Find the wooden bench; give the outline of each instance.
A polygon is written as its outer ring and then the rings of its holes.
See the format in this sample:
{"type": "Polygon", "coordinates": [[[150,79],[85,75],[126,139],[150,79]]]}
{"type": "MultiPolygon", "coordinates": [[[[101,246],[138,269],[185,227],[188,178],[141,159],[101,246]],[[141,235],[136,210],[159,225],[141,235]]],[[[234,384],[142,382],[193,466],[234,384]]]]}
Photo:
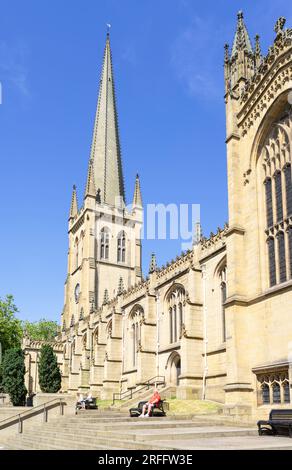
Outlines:
{"type": "MultiPolygon", "coordinates": [[[[169,408],[169,404],[164,400],[161,400],[157,403],[155,403],[151,410],[150,415],[151,416],[166,416],[166,412],[169,408]]],[[[137,407],[129,409],[130,416],[133,417],[139,417],[142,413],[143,405],[147,403],[147,401],[142,401],[140,402],[139,402],[137,407]]]]}
{"type": "Polygon", "coordinates": [[[287,431],[290,438],[292,435],[292,409],[271,409],[268,420],[261,420],[257,423],[259,435],[287,435],[287,431]]]}

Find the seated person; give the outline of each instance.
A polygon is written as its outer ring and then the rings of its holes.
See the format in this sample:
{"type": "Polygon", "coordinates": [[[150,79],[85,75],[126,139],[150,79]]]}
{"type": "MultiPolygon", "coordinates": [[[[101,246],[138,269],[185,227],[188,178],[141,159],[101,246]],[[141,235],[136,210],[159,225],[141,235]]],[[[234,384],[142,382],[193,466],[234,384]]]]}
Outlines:
{"type": "Polygon", "coordinates": [[[93,397],[91,392],[89,392],[85,400],[85,405],[93,402],[93,397]]]}
{"type": "Polygon", "coordinates": [[[81,409],[85,409],[85,399],[83,395],[84,394],[77,394],[77,398],[76,409],[83,408],[81,409]]]}
{"type": "Polygon", "coordinates": [[[140,417],[149,417],[149,416],[154,405],[160,401],[161,401],[161,398],[157,389],[156,390],[155,388],[154,393],[148,402],[143,405],[142,413],[141,413],[140,417]],[[147,414],[145,414],[146,409],[147,407],[147,414]]]}

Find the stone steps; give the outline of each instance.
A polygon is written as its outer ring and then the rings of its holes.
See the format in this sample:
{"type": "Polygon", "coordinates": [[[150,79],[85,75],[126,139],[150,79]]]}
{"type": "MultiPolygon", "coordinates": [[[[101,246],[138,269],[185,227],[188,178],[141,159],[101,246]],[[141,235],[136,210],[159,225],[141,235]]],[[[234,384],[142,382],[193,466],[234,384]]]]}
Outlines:
{"type": "Polygon", "coordinates": [[[76,437],[75,441],[69,436],[60,435],[58,436],[48,438],[48,436],[38,437],[36,442],[35,436],[26,436],[24,435],[14,440],[13,444],[8,442],[7,443],[7,448],[22,449],[38,449],[42,450],[51,449],[71,449],[69,450],[78,449],[91,450],[102,449],[111,450],[116,449],[135,450],[139,449],[144,450],[150,449],[157,450],[157,449],[161,450],[165,447],[158,446],[154,444],[150,444],[143,442],[132,441],[119,438],[101,437],[97,438],[95,443],[92,438],[90,438],[91,442],[81,440],[76,437]]]}
{"type": "MultiPolygon", "coordinates": [[[[107,431],[117,431],[121,430],[124,431],[139,430],[143,429],[147,430],[153,428],[153,420],[139,420],[135,420],[135,422],[113,423],[101,423],[97,422],[91,423],[78,423],[78,432],[83,431],[83,432],[92,431],[98,431],[102,430],[107,431]]],[[[163,429],[171,428],[175,429],[178,428],[183,429],[192,426],[198,427],[199,423],[195,423],[188,421],[174,421],[155,422],[155,428],[165,430],[163,429]]],[[[77,423],[47,423],[45,427],[41,428],[44,430],[55,430],[59,429],[66,430],[72,430],[72,426],[77,423]]]]}
{"type": "MultiPolygon", "coordinates": [[[[168,440],[179,439],[182,435],[184,439],[221,437],[228,436],[240,436],[257,435],[257,430],[248,428],[244,429],[215,427],[204,427],[190,426],[189,427],[176,429],[172,427],[162,428],[158,427],[140,428],[124,429],[122,433],[122,437],[124,441],[129,440],[133,441],[138,440],[146,441],[153,440],[168,440]]],[[[110,429],[91,428],[84,429],[79,427],[75,429],[65,428],[61,428],[57,429],[44,427],[41,430],[40,440],[44,437],[47,439],[55,438],[61,435],[77,441],[86,443],[89,439],[98,440],[102,431],[102,436],[109,438],[118,439],[121,437],[121,433],[114,428],[110,429]]],[[[38,430],[36,428],[35,430],[27,432],[24,436],[34,436],[38,430]]]]}
{"type": "Polygon", "coordinates": [[[186,430],[182,429],[178,434],[177,429],[169,428],[162,433],[159,429],[148,430],[146,434],[140,431],[138,433],[133,430],[131,433],[123,433],[122,436],[118,433],[111,431],[103,431],[100,436],[100,430],[88,432],[83,435],[78,429],[74,432],[66,431],[43,430],[37,433],[38,437],[36,442],[35,436],[37,430],[29,432],[25,434],[17,436],[13,440],[13,447],[19,448],[42,449],[46,449],[58,447],[64,449],[142,449],[173,449],[177,448],[176,441],[182,439],[189,442],[193,439],[200,439],[205,438],[212,439],[216,437],[256,435],[256,431],[248,429],[246,430],[240,430],[230,429],[222,431],[221,429],[205,429],[199,428],[195,431],[189,428],[186,430]],[[163,442],[168,440],[169,441],[166,446],[163,442]],[[159,441],[160,445],[155,444],[159,441]]]}
{"type": "Polygon", "coordinates": [[[257,433],[256,427],[236,427],[232,424],[222,425],[218,419],[214,420],[214,416],[172,416],[157,418],[131,418],[127,415],[115,411],[105,412],[91,410],[87,413],[81,413],[77,415],[57,417],[48,423],[31,423],[24,427],[24,433],[2,439],[0,434],[0,447],[17,450],[41,449],[46,450],[76,449],[101,450],[121,449],[128,450],[168,450],[194,448],[216,447],[216,442],[241,442],[241,439],[256,439],[257,433]]]}

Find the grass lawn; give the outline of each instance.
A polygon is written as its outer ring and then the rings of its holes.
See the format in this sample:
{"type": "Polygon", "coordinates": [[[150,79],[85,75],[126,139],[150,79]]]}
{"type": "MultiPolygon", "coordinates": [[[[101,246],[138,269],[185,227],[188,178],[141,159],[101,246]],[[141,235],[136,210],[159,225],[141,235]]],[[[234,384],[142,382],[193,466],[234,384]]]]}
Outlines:
{"type": "MultiPolygon", "coordinates": [[[[195,400],[181,400],[174,398],[169,398],[166,400],[169,404],[169,411],[167,411],[167,415],[174,415],[197,414],[203,414],[216,413],[222,408],[221,404],[209,401],[195,400]]],[[[109,408],[113,409],[112,404],[112,400],[96,400],[99,410],[104,410],[109,408]]],[[[117,400],[114,407],[118,409],[121,405],[125,405],[125,402],[117,400]]],[[[137,404],[139,400],[137,397],[137,404]]]]}
{"type": "MultiPolygon", "coordinates": [[[[112,400],[98,400],[97,398],[96,403],[97,404],[99,409],[101,409],[108,408],[112,406],[112,400]]],[[[118,407],[120,404],[120,400],[116,400],[115,403],[115,407],[118,407]]]]}
{"type": "Polygon", "coordinates": [[[169,410],[166,415],[201,414],[217,413],[222,407],[221,404],[209,401],[195,400],[181,400],[174,398],[165,400],[169,403],[169,410]]]}

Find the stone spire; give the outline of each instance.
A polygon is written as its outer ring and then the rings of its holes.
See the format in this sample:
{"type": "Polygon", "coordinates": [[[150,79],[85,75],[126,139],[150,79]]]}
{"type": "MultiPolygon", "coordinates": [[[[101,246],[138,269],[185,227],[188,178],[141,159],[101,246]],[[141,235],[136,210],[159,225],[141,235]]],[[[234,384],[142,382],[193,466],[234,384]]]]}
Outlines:
{"type": "Polygon", "coordinates": [[[243,12],[239,11],[237,16],[238,20],[237,23],[237,27],[234,40],[232,49],[231,58],[232,58],[241,51],[245,51],[252,54],[253,52],[251,43],[247,29],[243,20],[243,12]]]}
{"type": "Polygon", "coordinates": [[[237,93],[242,93],[241,92],[245,85],[246,81],[252,77],[255,71],[255,56],[246,26],[243,19],[243,14],[241,10],[237,16],[237,26],[230,57],[227,45],[225,47],[224,67],[225,71],[225,91],[228,93],[235,89],[237,93]]]}
{"type": "Polygon", "coordinates": [[[92,163],[94,184],[96,189],[100,189],[100,197],[101,203],[106,203],[111,205],[115,205],[116,200],[125,202],[125,196],[120,146],[118,124],[113,73],[109,31],[107,34],[98,99],[92,142],[90,159],[92,163]]]}
{"type": "Polygon", "coordinates": [[[133,201],[133,208],[136,207],[143,207],[142,198],[141,192],[139,175],[137,173],[135,183],[135,187],[133,201]]]}
{"type": "Polygon", "coordinates": [[[86,197],[88,196],[96,198],[96,190],[94,180],[94,172],[92,162],[91,160],[89,163],[87,179],[86,185],[85,196],[86,197]]]}
{"type": "Polygon", "coordinates": [[[74,219],[77,214],[78,214],[78,205],[77,196],[76,187],[74,184],[73,189],[72,197],[71,201],[70,214],[69,220],[72,219],[74,219]]]}
{"type": "Polygon", "coordinates": [[[151,258],[149,269],[149,274],[150,274],[156,271],[157,267],[156,257],[155,253],[152,253],[151,258]]]}

